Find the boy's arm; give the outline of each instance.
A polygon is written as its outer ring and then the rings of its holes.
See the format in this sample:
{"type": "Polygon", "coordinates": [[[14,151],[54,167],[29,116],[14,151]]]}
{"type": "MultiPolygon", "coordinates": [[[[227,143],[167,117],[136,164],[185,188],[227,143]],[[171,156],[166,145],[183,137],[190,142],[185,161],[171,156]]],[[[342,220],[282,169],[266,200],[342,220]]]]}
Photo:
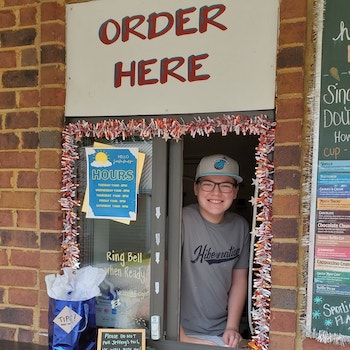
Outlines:
{"type": "Polygon", "coordinates": [[[239,333],[240,322],[243,310],[245,305],[247,294],[247,287],[248,283],[247,279],[248,275],[248,269],[232,269],[232,279],[231,288],[229,293],[228,304],[228,316],[227,323],[225,331],[223,335],[223,339],[226,345],[230,347],[237,347],[242,338],[239,333]]]}

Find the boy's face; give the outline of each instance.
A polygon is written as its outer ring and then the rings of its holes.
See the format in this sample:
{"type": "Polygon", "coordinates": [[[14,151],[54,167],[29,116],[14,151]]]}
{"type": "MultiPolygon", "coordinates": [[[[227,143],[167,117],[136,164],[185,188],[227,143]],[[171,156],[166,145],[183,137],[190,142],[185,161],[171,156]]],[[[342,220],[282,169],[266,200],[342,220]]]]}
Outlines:
{"type": "Polygon", "coordinates": [[[214,223],[220,223],[224,216],[225,211],[229,209],[234,199],[236,199],[239,187],[234,185],[231,192],[222,192],[225,191],[230,190],[230,184],[236,184],[236,181],[232,178],[228,176],[214,175],[216,176],[209,176],[201,177],[199,183],[194,183],[194,192],[197,197],[197,199],[199,206],[199,210],[202,216],[208,221],[214,223]],[[210,188],[210,182],[218,184],[219,183],[225,183],[224,185],[220,185],[223,190],[224,191],[220,190],[219,186],[215,185],[211,191],[208,191],[208,187],[210,188]]]}

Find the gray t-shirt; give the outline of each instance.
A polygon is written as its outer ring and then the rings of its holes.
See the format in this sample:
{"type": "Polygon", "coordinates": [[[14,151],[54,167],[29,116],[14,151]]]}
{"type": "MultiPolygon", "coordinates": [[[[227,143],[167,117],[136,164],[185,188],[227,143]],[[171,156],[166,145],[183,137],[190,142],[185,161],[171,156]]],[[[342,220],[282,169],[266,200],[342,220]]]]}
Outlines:
{"type": "Polygon", "coordinates": [[[183,217],[182,238],[183,242],[182,253],[181,292],[181,324],[187,334],[193,334],[198,333],[214,335],[222,335],[226,327],[228,295],[231,285],[232,269],[247,269],[249,265],[249,254],[250,238],[248,222],[236,213],[226,212],[223,222],[219,224],[214,224],[207,221],[200,215],[197,203],[183,208],[183,217]]]}

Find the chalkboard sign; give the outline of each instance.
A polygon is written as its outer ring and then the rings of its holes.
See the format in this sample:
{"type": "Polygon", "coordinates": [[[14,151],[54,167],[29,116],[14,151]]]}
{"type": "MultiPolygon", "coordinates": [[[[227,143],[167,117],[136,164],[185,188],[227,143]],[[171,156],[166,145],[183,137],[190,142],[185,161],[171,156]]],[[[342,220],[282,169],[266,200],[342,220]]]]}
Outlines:
{"type": "Polygon", "coordinates": [[[334,1],[327,1],[325,5],[322,39],[322,53],[321,76],[320,112],[319,159],[326,160],[348,160],[350,157],[350,149],[349,147],[350,135],[349,129],[350,125],[350,52],[350,18],[348,15],[350,8],[350,4],[348,0],[338,0],[334,1]]]}
{"type": "Polygon", "coordinates": [[[146,350],[145,329],[99,329],[98,332],[97,346],[97,350],[146,350]]]}
{"type": "Polygon", "coordinates": [[[322,35],[318,32],[319,38],[322,38],[321,51],[318,55],[317,60],[321,60],[320,70],[317,74],[319,83],[316,87],[319,91],[319,121],[318,146],[317,169],[315,199],[315,210],[311,218],[314,229],[313,249],[312,253],[313,265],[312,283],[309,282],[309,291],[308,309],[309,329],[314,337],[320,341],[345,339],[349,342],[350,330],[350,185],[350,33],[350,0],[334,0],[324,2],[322,35]]]}

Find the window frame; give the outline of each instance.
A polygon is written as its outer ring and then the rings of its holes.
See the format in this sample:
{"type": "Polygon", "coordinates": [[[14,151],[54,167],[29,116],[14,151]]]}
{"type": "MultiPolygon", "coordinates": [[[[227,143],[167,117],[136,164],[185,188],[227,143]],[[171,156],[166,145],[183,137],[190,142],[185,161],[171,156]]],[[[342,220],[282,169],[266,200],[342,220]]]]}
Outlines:
{"type": "MultiPolygon", "coordinates": [[[[161,119],[145,118],[138,121],[130,118],[130,127],[122,117],[103,121],[99,118],[91,118],[90,122],[78,120],[74,123],[67,124],[63,132],[62,167],[62,192],[61,205],[63,213],[63,235],[62,244],[63,252],[62,267],[79,268],[79,251],[77,239],[79,232],[78,219],[79,221],[78,208],[80,204],[77,200],[76,193],[79,184],[75,183],[74,174],[75,161],[79,158],[77,151],[81,139],[86,137],[114,139],[118,138],[122,139],[135,133],[139,136],[150,139],[159,145],[170,139],[169,154],[182,164],[181,137],[189,132],[193,137],[197,134],[209,134],[221,129],[223,135],[229,132],[246,135],[259,135],[259,145],[256,158],[257,164],[255,181],[257,185],[264,183],[258,190],[258,195],[251,203],[258,208],[255,224],[258,222],[259,227],[252,226],[259,244],[259,251],[254,256],[254,262],[258,268],[260,276],[260,282],[255,287],[257,299],[252,307],[255,314],[253,341],[259,346],[268,341],[269,321],[269,297],[271,289],[270,274],[272,228],[271,227],[272,214],[273,164],[270,156],[273,151],[275,123],[271,117],[261,114],[254,117],[249,116],[231,115],[209,117],[165,118],[161,119]],[[145,127],[142,129],[135,127],[135,123],[145,127]],[[260,295],[264,296],[262,301],[260,295]],[[93,120],[98,121],[93,124],[93,120]]],[[[151,265],[151,298],[150,315],[166,315],[167,330],[166,334],[163,327],[165,320],[161,320],[161,334],[163,339],[155,341],[149,340],[149,344],[160,350],[165,349],[201,349],[201,345],[187,344],[178,342],[179,308],[180,239],[180,234],[169,234],[170,239],[175,240],[170,242],[177,247],[177,254],[173,254],[169,251],[169,264],[165,265],[164,258],[161,264],[156,264],[152,258],[151,265]],[[169,297],[165,307],[165,290],[154,298],[152,291],[155,283],[165,278],[165,268],[169,269],[167,274],[175,277],[167,279],[169,297]],[[172,316],[170,310],[178,310],[172,316]]],[[[167,205],[172,218],[171,224],[179,233],[181,222],[181,207],[182,169],[171,162],[169,174],[171,184],[168,189],[171,200],[167,203],[166,196],[167,189],[166,184],[167,147],[156,147],[154,159],[166,160],[161,165],[159,161],[155,162],[158,175],[153,176],[153,184],[161,189],[155,197],[152,203],[152,209],[154,213],[157,207],[164,208],[163,214],[167,205]]],[[[161,215],[159,219],[152,216],[152,233],[161,233],[161,246],[157,245],[154,238],[151,243],[152,255],[159,248],[165,257],[165,233],[166,215],[161,215]]],[[[165,288],[164,279],[161,285],[165,288]]],[[[210,347],[214,349],[221,347],[210,347]]]]}

